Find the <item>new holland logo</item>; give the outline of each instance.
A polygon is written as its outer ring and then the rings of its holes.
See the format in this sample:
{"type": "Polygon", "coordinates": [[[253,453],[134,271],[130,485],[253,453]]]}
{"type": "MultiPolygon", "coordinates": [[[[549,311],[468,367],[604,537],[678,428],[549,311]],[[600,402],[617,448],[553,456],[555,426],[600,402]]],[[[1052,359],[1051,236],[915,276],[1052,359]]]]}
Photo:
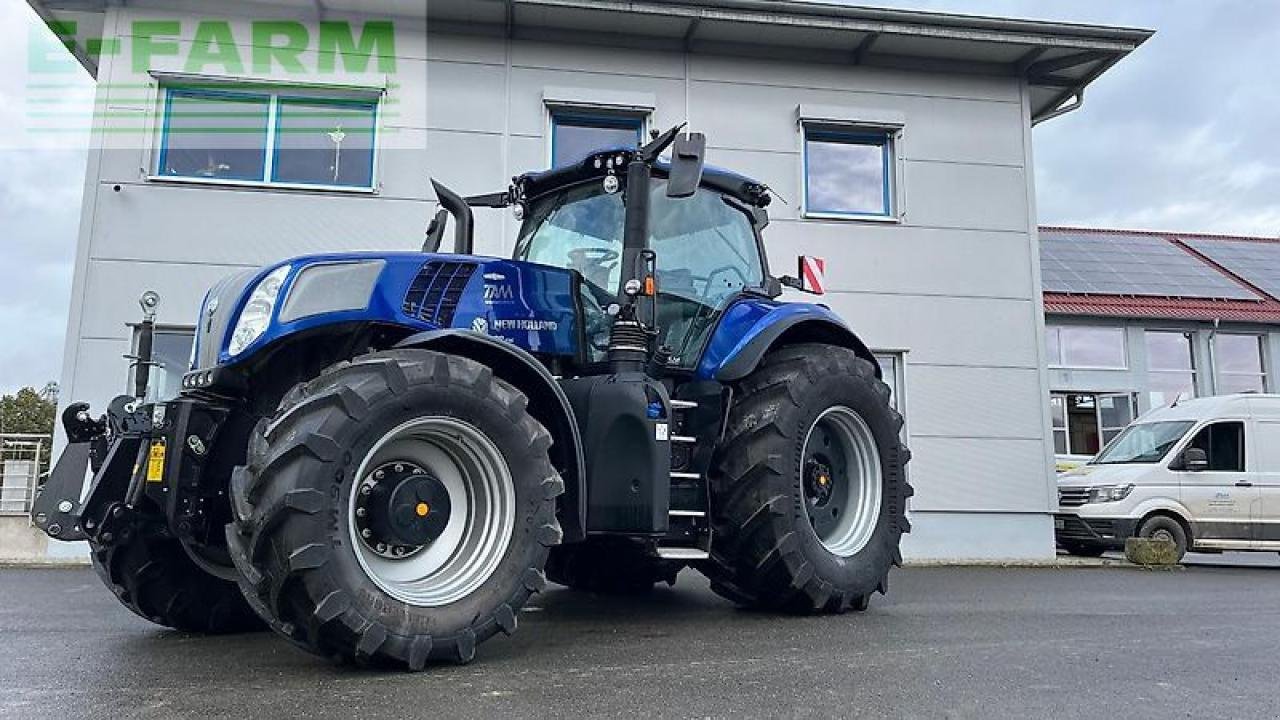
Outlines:
{"type": "Polygon", "coordinates": [[[472,323],[472,329],[477,332],[487,334],[488,330],[488,320],[484,317],[476,317],[472,323]]]}

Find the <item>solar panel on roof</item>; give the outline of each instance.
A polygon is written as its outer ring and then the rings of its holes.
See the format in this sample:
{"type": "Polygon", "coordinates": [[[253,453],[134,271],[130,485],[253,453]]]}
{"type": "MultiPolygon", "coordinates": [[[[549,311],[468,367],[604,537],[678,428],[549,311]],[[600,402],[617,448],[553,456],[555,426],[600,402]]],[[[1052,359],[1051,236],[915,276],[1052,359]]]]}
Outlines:
{"type": "MultiPolygon", "coordinates": [[[[1130,295],[1252,300],[1261,300],[1259,296],[1161,237],[1144,235],[1096,234],[1048,231],[1041,233],[1042,282],[1045,291],[1080,294],[1130,295]]],[[[1280,273],[1277,273],[1277,290],[1280,291],[1280,273]]]]}
{"type": "Polygon", "coordinates": [[[1276,298],[1280,298],[1280,243],[1215,239],[1185,239],[1186,244],[1238,276],[1276,298]]]}

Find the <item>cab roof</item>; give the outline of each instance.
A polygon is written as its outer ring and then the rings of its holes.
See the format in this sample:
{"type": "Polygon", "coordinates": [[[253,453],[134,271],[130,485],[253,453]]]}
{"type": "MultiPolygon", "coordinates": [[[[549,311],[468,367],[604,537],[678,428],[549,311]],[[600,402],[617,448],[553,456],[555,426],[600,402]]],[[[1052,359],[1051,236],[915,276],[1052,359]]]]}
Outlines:
{"type": "MultiPolygon", "coordinates": [[[[579,160],[546,170],[525,173],[513,179],[513,188],[519,198],[529,201],[556,190],[611,174],[625,175],[626,165],[635,153],[635,148],[618,146],[593,152],[579,160]]],[[[704,167],[701,186],[732,196],[742,202],[758,207],[766,207],[769,203],[768,187],[763,183],[729,170],[709,165],[704,167]]],[[[670,164],[660,159],[654,166],[654,176],[665,177],[670,164]]]]}

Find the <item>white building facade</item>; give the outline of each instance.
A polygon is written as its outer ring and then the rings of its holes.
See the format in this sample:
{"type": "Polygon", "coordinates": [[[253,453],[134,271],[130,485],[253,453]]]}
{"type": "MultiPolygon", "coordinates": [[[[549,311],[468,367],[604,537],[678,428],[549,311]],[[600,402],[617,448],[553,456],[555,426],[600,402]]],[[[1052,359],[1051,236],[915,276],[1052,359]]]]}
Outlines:
{"type": "MultiPolygon", "coordinates": [[[[904,554],[915,560],[1047,560],[1054,554],[1051,512],[1056,504],[1032,163],[1032,125],[1072,107],[1083,87],[1144,41],[1147,31],[750,0],[639,2],[568,0],[433,0],[405,1],[239,2],[77,2],[68,14],[55,2],[33,2],[97,76],[98,100],[62,377],[62,398],[102,406],[126,388],[140,293],[160,292],[160,392],[175,392],[204,290],[228,273],[306,252],[417,248],[434,207],[429,175],[466,194],[500,191],[511,177],[586,148],[682,123],[708,136],[710,162],[756,178],[776,191],[766,241],[775,273],[790,272],[799,253],[827,258],[828,302],[881,357],[907,421],[915,494],[904,554]]],[[[478,212],[477,250],[509,255],[517,222],[507,213],[478,212]]]]}

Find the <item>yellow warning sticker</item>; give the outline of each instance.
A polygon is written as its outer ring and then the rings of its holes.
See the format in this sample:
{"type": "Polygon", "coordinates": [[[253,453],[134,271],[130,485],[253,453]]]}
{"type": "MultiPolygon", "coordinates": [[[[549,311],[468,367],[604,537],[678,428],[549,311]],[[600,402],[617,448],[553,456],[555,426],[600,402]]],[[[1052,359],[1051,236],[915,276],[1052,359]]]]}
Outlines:
{"type": "Polygon", "coordinates": [[[158,483],[163,481],[163,475],[166,452],[165,444],[161,441],[153,443],[150,447],[148,457],[146,480],[149,483],[158,483]]]}

